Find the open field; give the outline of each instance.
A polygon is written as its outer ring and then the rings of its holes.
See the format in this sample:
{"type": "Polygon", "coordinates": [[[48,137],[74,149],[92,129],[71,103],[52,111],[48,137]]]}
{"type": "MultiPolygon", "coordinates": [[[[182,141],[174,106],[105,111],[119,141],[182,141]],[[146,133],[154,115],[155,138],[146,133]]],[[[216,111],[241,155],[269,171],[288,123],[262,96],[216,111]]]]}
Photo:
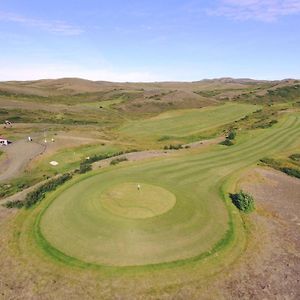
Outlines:
{"type": "Polygon", "coordinates": [[[73,178],[54,191],[46,193],[36,205],[18,210],[0,206],[0,298],[9,299],[228,299],[244,298],[265,299],[297,299],[297,276],[300,266],[297,258],[300,250],[296,237],[298,223],[297,209],[298,179],[267,169],[252,170],[265,157],[273,159],[285,166],[299,168],[300,122],[297,81],[290,80],[280,82],[222,79],[188,83],[120,83],[92,82],[72,79],[0,83],[1,121],[14,117],[13,128],[0,128],[0,133],[13,141],[12,148],[6,148],[0,158],[0,176],[6,176],[0,184],[1,204],[6,201],[5,197],[14,194],[10,199],[24,201],[29,192],[38,190],[41,181],[71,171],[73,178]],[[245,215],[233,205],[229,195],[241,187],[254,196],[256,211],[245,215]],[[29,150],[36,144],[24,142],[29,135],[45,148],[42,154],[29,150]],[[232,146],[219,145],[231,129],[236,133],[232,146]],[[161,149],[166,145],[191,143],[178,150],[161,149]],[[83,175],[79,173],[83,164],[92,169],[83,175]],[[7,160],[10,149],[17,149],[11,162],[7,160]],[[123,157],[127,158],[114,166],[110,162],[123,157]],[[57,166],[49,165],[51,161],[59,162],[57,166]],[[292,98],[282,100],[283,95],[288,95],[292,98]],[[269,277],[266,272],[278,274],[269,277]],[[203,141],[207,136],[216,138],[203,141]],[[289,157],[296,153],[295,160],[289,157]],[[284,228],[289,228],[287,237],[284,228]]]}

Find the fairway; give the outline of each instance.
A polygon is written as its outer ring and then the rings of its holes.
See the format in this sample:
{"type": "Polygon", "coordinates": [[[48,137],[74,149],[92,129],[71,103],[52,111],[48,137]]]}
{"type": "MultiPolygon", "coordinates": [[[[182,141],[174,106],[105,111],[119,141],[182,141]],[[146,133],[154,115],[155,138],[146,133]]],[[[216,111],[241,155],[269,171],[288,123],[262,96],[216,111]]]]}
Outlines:
{"type": "Polygon", "coordinates": [[[230,103],[218,106],[198,109],[181,110],[166,112],[152,118],[138,121],[133,121],[125,125],[121,128],[121,132],[132,136],[143,137],[152,137],[157,138],[165,136],[180,137],[201,133],[201,132],[214,129],[239,119],[257,110],[259,107],[254,105],[230,103]]]}
{"type": "Polygon", "coordinates": [[[232,188],[234,174],[253,164],[267,154],[271,154],[284,149],[300,136],[300,116],[292,115],[282,119],[280,123],[269,129],[252,131],[241,136],[235,146],[229,147],[218,145],[208,152],[139,163],[100,170],[75,179],[50,197],[41,214],[40,221],[35,224],[40,230],[39,239],[45,239],[43,245],[47,244],[46,250],[52,247],[65,255],[86,263],[105,266],[123,267],[195,261],[204,255],[219,250],[235,236],[239,236],[240,219],[231,215],[236,212],[233,206],[222,199],[221,190],[232,188]],[[137,190],[137,184],[141,184],[141,190],[137,190]]]}

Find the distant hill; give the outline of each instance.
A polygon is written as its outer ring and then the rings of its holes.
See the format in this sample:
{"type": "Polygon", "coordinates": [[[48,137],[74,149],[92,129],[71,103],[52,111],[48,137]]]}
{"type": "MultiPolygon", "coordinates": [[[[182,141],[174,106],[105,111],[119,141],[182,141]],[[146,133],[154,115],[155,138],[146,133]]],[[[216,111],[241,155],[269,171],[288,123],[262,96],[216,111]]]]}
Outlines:
{"type": "Polygon", "coordinates": [[[62,78],[60,79],[45,79],[33,81],[18,81],[0,82],[0,97],[10,98],[29,101],[46,101],[49,103],[65,103],[69,105],[78,103],[111,100],[118,100],[116,106],[118,109],[131,112],[159,112],[171,109],[184,108],[197,108],[217,104],[224,101],[239,101],[252,103],[281,101],[285,100],[284,98],[291,100],[300,98],[299,80],[289,79],[273,81],[263,80],[256,80],[245,78],[236,79],[232,78],[227,78],[207,79],[191,82],[178,82],[124,83],[100,81],[93,81],[77,78],[62,78]]]}

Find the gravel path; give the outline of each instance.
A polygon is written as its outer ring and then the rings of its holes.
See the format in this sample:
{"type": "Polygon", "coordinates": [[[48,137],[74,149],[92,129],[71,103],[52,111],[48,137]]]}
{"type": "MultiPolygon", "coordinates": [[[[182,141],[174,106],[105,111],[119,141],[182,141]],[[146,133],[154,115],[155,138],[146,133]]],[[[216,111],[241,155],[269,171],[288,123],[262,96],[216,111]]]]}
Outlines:
{"type": "Polygon", "coordinates": [[[38,155],[42,154],[45,150],[45,146],[34,142],[28,142],[24,140],[19,140],[5,147],[0,148],[5,152],[5,157],[0,166],[0,183],[11,179],[17,176],[25,169],[29,162],[33,159],[38,155]]]}

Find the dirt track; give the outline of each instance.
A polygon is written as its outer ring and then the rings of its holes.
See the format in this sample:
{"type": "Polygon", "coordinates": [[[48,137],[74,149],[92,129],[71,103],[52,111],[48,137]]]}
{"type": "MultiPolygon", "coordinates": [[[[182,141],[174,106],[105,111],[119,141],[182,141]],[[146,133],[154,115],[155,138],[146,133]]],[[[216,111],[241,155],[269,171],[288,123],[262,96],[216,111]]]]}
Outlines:
{"type": "Polygon", "coordinates": [[[34,142],[28,142],[24,140],[20,140],[0,149],[5,152],[5,157],[0,166],[0,182],[4,182],[13,178],[19,175],[26,167],[30,161],[38,155],[43,153],[45,149],[45,146],[34,142]]]}

